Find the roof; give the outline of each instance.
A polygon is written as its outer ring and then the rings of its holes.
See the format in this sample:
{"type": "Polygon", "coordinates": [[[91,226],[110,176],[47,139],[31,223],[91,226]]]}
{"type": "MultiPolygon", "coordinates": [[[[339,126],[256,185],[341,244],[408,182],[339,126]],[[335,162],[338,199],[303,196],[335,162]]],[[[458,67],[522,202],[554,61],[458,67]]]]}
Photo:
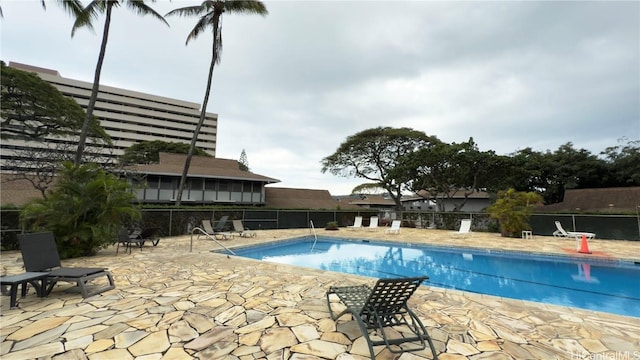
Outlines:
{"type": "MultiPolygon", "coordinates": [[[[453,191],[449,192],[450,196],[446,196],[442,192],[437,195],[438,198],[453,199],[465,199],[465,194],[468,190],[461,189],[454,193],[453,191]]],[[[474,198],[477,199],[489,199],[490,197],[488,193],[484,191],[475,191],[475,190],[466,197],[472,199],[474,198]]],[[[415,196],[422,198],[426,198],[428,199],[432,198],[430,194],[425,190],[420,190],[415,196]]],[[[415,197],[410,199],[415,200],[415,197]]]]}
{"type": "Polygon", "coordinates": [[[332,197],[328,190],[301,189],[291,188],[265,187],[265,207],[292,209],[335,209],[339,207],[348,209],[352,208],[357,209],[357,206],[351,205],[347,202],[336,200],[332,197]]]}
{"type": "MultiPolygon", "coordinates": [[[[189,177],[211,178],[222,179],[261,181],[267,183],[275,183],[280,182],[280,180],[246,171],[240,170],[237,160],[198,156],[193,156],[188,173],[189,177]]],[[[162,151],[159,155],[159,163],[155,164],[140,164],[127,167],[140,173],[158,175],[169,175],[178,176],[182,174],[187,155],[183,154],[162,153],[162,151]]]]}
{"type": "Polygon", "coordinates": [[[536,211],[541,211],[546,212],[551,211],[555,212],[560,211],[579,211],[608,212],[635,211],[636,206],[640,205],[640,187],[619,187],[615,188],[572,189],[565,190],[564,202],[538,207],[536,211]]]}

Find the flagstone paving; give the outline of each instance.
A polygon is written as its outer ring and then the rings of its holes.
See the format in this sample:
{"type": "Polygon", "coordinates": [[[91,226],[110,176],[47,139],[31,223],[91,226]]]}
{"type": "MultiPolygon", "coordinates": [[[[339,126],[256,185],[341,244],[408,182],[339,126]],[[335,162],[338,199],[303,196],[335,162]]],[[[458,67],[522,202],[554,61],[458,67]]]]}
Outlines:
{"type": "MultiPolygon", "coordinates": [[[[66,266],[108,267],[114,276],[117,288],[85,299],[70,290],[70,284],[60,283],[47,298],[39,299],[31,289],[14,310],[10,309],[8,295],[0,299],[0,356],[1,360],[26,359],[243,359],[341,359],[368,359],[368,347],[357,326],[348,319],[331,320],[325,302],[325,293],[330,285],[372,283],[369,278],[250,260],[209,251],[222,248],[208,239],[193,240],[193,252],[189,236],[162,239],[158,247],[148,246],[115,256],[115,247],[102,250],[97,256],[63,261],[66,266]]],[[[640,359],[640,318],[422,286],[409,301],[432,335],[440,359],[640,359]]],[[[399,235],[388,235],[383,228],[374,231],[317,231],[323,235],[431,243],[449,246],[463,246],[640,261],[640,241],[589,240],[593,254],[576,254],[574,241],[540,236],[527,240],[501,238],[497,234],[477,233],[461,237],[445,230],[403,229],[399,235]]],[[[222,243],[230,248],[256,242],[272,241],[309,234],[309,229],[259,231],[257,238],[236,238],[222,243]]],[[[20,254],[15,252],[1,252],[2,275],[23,273],[20,254]]],[[[419,360],[432,358],[429,350],[398,355],[378,346],[377,359],[419,360]]]]}

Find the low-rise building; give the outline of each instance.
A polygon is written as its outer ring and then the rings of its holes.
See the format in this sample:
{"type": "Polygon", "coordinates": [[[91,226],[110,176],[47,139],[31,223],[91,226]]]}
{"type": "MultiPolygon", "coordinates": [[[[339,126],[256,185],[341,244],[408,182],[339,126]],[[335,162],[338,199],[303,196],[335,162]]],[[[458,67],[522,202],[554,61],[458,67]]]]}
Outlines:
{"type": "MultiPolygon", "coordinates": [[[[266,201],[265,190],[265,185],[280,182],[280,180],[246,171],[240,169],[238,161],[234,160],[199,156],[193,156],[187,176],[187,182],[182,198],[182,203],[211,205],[218,204],[227,204],[257,206],[264,205],[266,201]]],[[[128,166],[124,174],[133,184],[136,189],[137,198],[144,203],[160,203],[171,204],[175,201],[180,179],[186,159],[186,155],[180,154],[160,153],[158,164],[145,164],[128,166]]]]}

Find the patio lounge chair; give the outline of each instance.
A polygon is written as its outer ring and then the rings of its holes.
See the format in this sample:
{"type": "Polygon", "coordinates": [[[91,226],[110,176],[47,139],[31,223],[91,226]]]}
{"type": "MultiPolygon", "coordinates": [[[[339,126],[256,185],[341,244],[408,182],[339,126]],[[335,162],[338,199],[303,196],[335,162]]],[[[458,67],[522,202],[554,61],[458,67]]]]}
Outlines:
{"type": "Polygon", "coordinates": [[[258,234],[255,234],[257,233],[244,228],[242,220],[234,220],[232,221],[234,229],[234,230],[239,236],[244,237],[254,237],[258,234]]]}
{"type": "Polygon", "coordinates": [[[116,255],[118,254],[120,245],[125,246],[125,250],[128,249],[130,254],[134,244],[141,249],[144,242],[138,238],[139,234],[135,233],[131,234],[129,232],[125,227],[119,231],[117,242],[116,255]]]}
{"type": "Polygon", "coordinates": [[[460,227],[458,231],[453,233],[460,235],[466,235],[470,233],[471,233],[471,228],[472,220],[470,219],[462,219],[461,222],[460,227]]]}
{"type": "Polygon", "coordinates": [[[369,225],[367,229],[370,230],[374,230],[378,228],[378,217],[376,216],[371,216],[369,225]]]}
{"type": "MultiPolygon", "coordinates": [[[[213,236],[217,240],[226,240],[233,239],[233,234],[225,232],[223,232],[227,222],[228,216],[222,216],[215,228],[211,225],[211,221],[207,219],[208,220],[202,220],[202,230],[208,235],[213,236]]],[[[198,239],[200,236],[198,234],[198,239]]]]}
{"type": "Polygon", "coordinates": [[[366,285],[335,287],[330,287],[326,294],[327,305],[333,321],[349,313],[358,324],[367,342],[371,358],[375,359],[374,346],[385,345],[391,353],[400,353],[424,350],[427,342],[430,347],[434,359],[437,359],[437,354],[430,336],[422,323],[415,313],[408,308],[407,302],[412,295],[422,282],[429,277],[423,277],[392,279],[379,279],[373,288],[366,285]],[[346,308],[337,315],[332,308],[331,295],[335,295],[346,308]],[[374,332],[381,340],[371,338],[369,331],[374,332]]]}
{"type": "Polygon", "coordinates": [[[160,240],[160,234],[159,236],[160,229],[157,227],[150,227],[142,230],[142,231],[137,237],[138,240],[142,241],[142,246],[147,241],[151,242],[153,246],[157,246],[160,240]]]}
{"type": "Polygon", "coordinates": [[[113,277],[105,268],[98,268],[62,267],[56,245],[54,236],[52,232],[45,232],[41,233],[19,234],[18,238],[25,268],[27,272],[44,272],[48,273],[43,288],[44,294],[49,294],[57,282],[61,281],[76,283],[83,297],[84,298],[92,296],[115,288],[113,277]],[[90,281],[102,277],[107,277],[108,285],[100,285],[96,288],[92,289],[88,284],[90,281]]]}
{"type": "Polygon", "coordinates": [[[556,237],[572,237],[578,239],[582,238],[582,235],[584,235],[589,239],[594,239],[596,235],[595,233],[583,232],[569,232],[565,231],[565,230],[560,222],[561,221],[555,221],[555,224],[557,229],[553,232],[553,236],[556,237]]]}
{"type": "Polygon", "coordinates": [[[361,229],[362,227],[362,220],[363,220],[362,216],[356,216],[354,220],[354,224],[352,225],[347,226],[347,229],[354,230],[361,229]]]}
{"type": "Polygon", "coordinates": [[[385,230],[385,233],[395,234],[399,234],[400,232],[401,224],[401,220],[393,220],[392,223],[391,227],[385,230]]]}

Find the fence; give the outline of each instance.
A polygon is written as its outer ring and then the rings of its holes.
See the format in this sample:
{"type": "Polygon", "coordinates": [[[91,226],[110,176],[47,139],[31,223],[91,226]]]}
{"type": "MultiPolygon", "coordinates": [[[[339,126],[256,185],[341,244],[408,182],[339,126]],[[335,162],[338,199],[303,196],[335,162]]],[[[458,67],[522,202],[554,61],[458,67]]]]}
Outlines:
{"type": "MultiPolygon", "coordinates": [[[[316,228],[322,228],[329,222],[336,221],[340,227],[352,225],[356,216],[363,216],[365,227],[370,216],[380,216],[380,226],[387,226],[392,220],[402,218],[402,227],[416,227],[454,230],[458,228],[461,219],[471,217],[473,221],[472,231],[481,231],[498,232],[498,224],[485,213],[433,212],[405,211],[401,213],[390,211],[379,211],[375,209],[364,209],[360,211],[346,210],[289,210],[267,209],[142,209],[141,227],[159,227],[163,236],[173,236],[189,234],[193,228],[200,225],[203,219],[218,220],[223,216],[227,216],[231,219],[242,219],[245,227],[254,230],[285,229],[292,228],[307,228],[312,220],[316,228]]],[[[596,233],[597,239],[611,239],[640,240],[640,217],[631,215],[590,215],[568,214],[534,214],[529,221],[535,235],[550,235],[556,230],[554,221],[559,220],[567,231],[582,231],[596,233]]],[[[16,235],[23,232],[19,225],[19,210],[0,210],[0,220],[1,232],[0,245],[3,250],[17,249],[17,239],[16,235]]]]}

